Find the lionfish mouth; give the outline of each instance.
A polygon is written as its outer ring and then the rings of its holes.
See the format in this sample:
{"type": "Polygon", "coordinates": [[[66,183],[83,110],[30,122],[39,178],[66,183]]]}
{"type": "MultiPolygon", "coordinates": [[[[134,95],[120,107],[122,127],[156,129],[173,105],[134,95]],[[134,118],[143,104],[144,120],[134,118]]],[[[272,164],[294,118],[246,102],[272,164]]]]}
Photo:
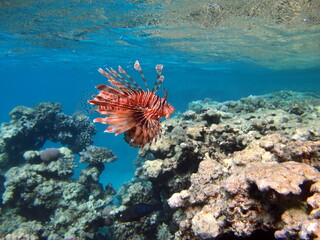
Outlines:
{"type": "Polygon", "coordinates": [[[152,144],[156,142],[161,135],[161,124],[160,119],[164,116],[167,120],[174,111],[174,107],[166,102],[168,95],[164,88],[165,96],[162,98],[155,94],[161,86],[165,76],[162,75],[163,65],[156,65],[157,79],[152,90],[150,91],[145,77],[139,62],[135,61],[134,67],[140,74],[147,90],[143,90],[135,80],[119,65],[118,72],[112,68],[104,70],[100,68],[98,71],[107,78],[111,86],[107,85],[100,85],[96,87],[100,90],[98,95],[93,96],[94,99],[87,102],[98,107],[96,111],[107,117],[104,118],[97,118],[93,121],[109,125],[105,132],[114,133],[117,135],[125,132],[125,140],[132,146],[141,148],[148,144],[152,144]]]}

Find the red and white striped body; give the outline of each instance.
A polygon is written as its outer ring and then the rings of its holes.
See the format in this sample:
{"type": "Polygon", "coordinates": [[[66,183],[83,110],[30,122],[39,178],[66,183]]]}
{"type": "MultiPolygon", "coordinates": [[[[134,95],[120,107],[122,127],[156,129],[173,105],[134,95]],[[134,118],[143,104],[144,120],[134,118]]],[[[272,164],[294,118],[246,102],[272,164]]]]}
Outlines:
{"type": "MultiPolygon", "coordinates": [[[[96,110],[102,115],[108,116],[104,118],[97,118],[93,121],[109,125],[105,131],[110,133],[114,133],[117,135],[125,132],[126,136],[126,141],[130,143],[131,146],[138,147],[143,147],[148,143],[152,144],[154,142],[161,136],[161,124],[160,119],[165,116],[167,119],[174,110],[173,106],[166,102],[167,93],[163,99],[154,94],[160,86],[164,77],[161,75],[162,65],[157,65],[158,79],[152,91],[143,91],[133,79],[119,66],[119,72],[125,75],[131,82],[130,82],[114,70],[108,70],[109,74],[100,68],[99,71],[102,75],[106,76],[113,87],[106,85],[100,85],[96,87],[100,90],[98,95],[93,96],[95,100],[89,100],[88,103],[99,106],[96,110]]],[[[136,60],[135,67],[141,74],[144,82],[146,81],[138,61],[136,60]]]]}

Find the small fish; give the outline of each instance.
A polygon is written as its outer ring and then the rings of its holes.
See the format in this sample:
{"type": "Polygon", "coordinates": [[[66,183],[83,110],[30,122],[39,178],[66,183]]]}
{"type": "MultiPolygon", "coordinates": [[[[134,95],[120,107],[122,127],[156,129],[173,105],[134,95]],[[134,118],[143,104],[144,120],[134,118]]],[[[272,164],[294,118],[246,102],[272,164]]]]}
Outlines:
{"type": "Polygon", "coordinates": [[[174,113],[174,108],[171,104],[167,103],[168,94],[163,87],[165,94],[163,98],[156,95],[157,90],[160,88],[164,78],[162,75],[163,65],[156,65],[156,69],[158,76],[153,88],[150,92],[143,72],[139,62],[135,61],[134,68],[139,72],[146,87],[146,91],[141,88],[125,71],[120,65],[118,68],[118,72],[111,68],[106,71],[100,68],[98,71],[107,78],[112,87],[107,85],[99,85],[95,87],[100,90],[98,95],[93,96],[94,100],[88,100],[90,104],[98,106],[97,112],[108,117],[94,119],[94,122],[98,122],[109,125],[105,132],[118,134],[125,133],[125,140],[133,147],[138,147],[143,148],[147,143],[151,144],[156,142],[161,135],[161,126],[160,119],[163,117],[169,118],[170,114],[174,113]]]}
{"type": "Polygon", "coordinates": [[[119,221],[120,222],[129,222],[136,221],[145,216],[155,211],[161,210],[162,208],[162,204],[160,201],[159,203],[153,204],[140,203],[130,206],[125,210],[122,212],[121,212],[115,216],[115,220],[119,221]]]}

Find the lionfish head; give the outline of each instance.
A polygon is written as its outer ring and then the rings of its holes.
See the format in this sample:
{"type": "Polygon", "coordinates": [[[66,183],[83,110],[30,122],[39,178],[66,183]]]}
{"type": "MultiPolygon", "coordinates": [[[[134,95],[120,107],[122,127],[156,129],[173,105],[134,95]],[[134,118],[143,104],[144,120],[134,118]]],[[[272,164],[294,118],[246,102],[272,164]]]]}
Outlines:
{"type": "Polygon", "coordinates": [[[166,119],[168,119],[170,116],[170,114],[173,114],[175,110],[173,106],[171,104],[167,103],[163,106],[163,112],[166,119]]]}

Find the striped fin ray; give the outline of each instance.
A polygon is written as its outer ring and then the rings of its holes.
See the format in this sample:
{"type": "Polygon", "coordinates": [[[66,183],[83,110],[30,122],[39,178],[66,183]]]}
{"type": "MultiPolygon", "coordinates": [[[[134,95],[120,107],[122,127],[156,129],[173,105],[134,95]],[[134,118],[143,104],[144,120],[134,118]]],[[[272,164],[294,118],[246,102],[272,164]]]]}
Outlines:
{"type": "Polygon", "coordinates": [[[95,97],[99,97],[102,99],[104,99],[110,101],[115,101],[115,96],[119,98],[121,99],[125,99],[130,103],[133,105],[135,105],[137,104],[135,100],[135,99],[129,97],[128,98],[129,94],[125,92],[119,91],[107,85],[99,85],[95,87],[100,90],[100,91],[99,95],[92,96],[95,97]]]}
{"type": "Polygon", "coordinates": [[[117,88],[121,91],[127,94],[133,93],[131,92],[133,91],[124,85],[111,75],[109,74],[110,72],[110,71],[108,68],[107,70],[109,73],[108,73],[101,68],[98,69],[99,73],[108,78],[108,80],[112,86],[116,87],[117,88]]]}
{"type": "MultiPolygon", "coordinates": [[[[122,76],[116,71],[112,68],[110,68],[110,71],[108,68],[109,73],[115,77],[119,82],[128,88],[133,91],[134,91],[138,92],[136,91],[143,90],[137,85],[135,86],[133,85],[126,79],[122,76]]],[[[129,75],[128,74],[129,78],[131,78],[133,80],[129,75]]],[[[121,73],[120,70],[119,72],[121,73]]]]}
{"type": "Polygon", "coordinates": [[[145,77],[139,62],[137,59],[134,65],[134,68],[138,71],[139,71],[140,74],[144,83],[145,83],[146,90],[149,91],[149,89],[146,78],[145,77]]]}
{"type": "Polygon", "coordinates": [[[118,66],[118,70],[120,73],[125,75],[132,83],[137,90],[138,91],[143,91],[143,90],[130,75],[120,66],[118,66]]]}
{"type": "Polygon", "coordinates": [[[163,98],[166,102],[168,95],[168,93],[164,87],[163,88],[162,87],[163,91],[165,94],[163,98]]]}
{"type": "Polygon", "coordinates": [[[160,87],[161,86],[164,79],[164,76],[159,76],[157,81],[156,81],[153,89],[152,90],[153,93],[155,93],[160,87]]]}
{"type": "Polygon", "coordinates": [[[98,118],[94,119],[94,122],[99,122],[101,123],[110,125],[105,131],[105,132],[114,133],[117,135],[129,130],[135,126],[135,116],[134,118],[135,111],[125,110],[123,111],[118,111],[110,112],[110,116],[105,118],[98,118]]]}
{"type": "Polygon", "coordinates": [[[138,108],[136,106],[130,105],[124,103],[120,103],[115,101],[110,101],[106,102],[106,99],[101,97],[97,95],[98,96],[94,96],[95,98],[95,100],[89,100],[88,102],[93,105],[97,105],[103,107],[114,109],[124,109],[137,110],[138,108]]]}
{"type": "Polygon", "coordinates": [[[101,68],[98,69],[98,70],[100,74],[101,74],[107,78],[108,78],[108,80],[112,86],[118,87],[117,84],[118,86],[119,82],[109,74],[101,68]]]}
{"type": "Polygon", "coordinates": [[[153,93],[155,93],[160,87],[164,79],[164,76],[160,75],[162,74],[163,66],[164,65],[156,65],[155,69],[156,69],[158,75],[157,77],[157,81],[156,81],[152,90],[153,93]]]}
{"type": "Polygon", "coordinates": [[[108,71],[109,75],[111,75],[118,83],[117,87],[122,91],[128,94],[128,95],[133,93],[135,90],[129,87],[127,83],[123,77],[116,71],[112,68],[108,69],[108,68],[105,69],[108,71]]]}
{"type": "Polygon", "coordinates": [[[158,74],[158,80],[160,76],[161,76],[163,68],[163,65],[156,65],[156,67],[155,68],[158,74]]]}
{"type": "Polygon", "coordinates": [[[106,92],[110,94],[115,95],[119,97],[125,97],[129,96],[125,93],[119,91],[113,88],[108,86],[109,85],[99,85],[97,86],[96,87],[96,88],[104,92],[106,92]]]}

